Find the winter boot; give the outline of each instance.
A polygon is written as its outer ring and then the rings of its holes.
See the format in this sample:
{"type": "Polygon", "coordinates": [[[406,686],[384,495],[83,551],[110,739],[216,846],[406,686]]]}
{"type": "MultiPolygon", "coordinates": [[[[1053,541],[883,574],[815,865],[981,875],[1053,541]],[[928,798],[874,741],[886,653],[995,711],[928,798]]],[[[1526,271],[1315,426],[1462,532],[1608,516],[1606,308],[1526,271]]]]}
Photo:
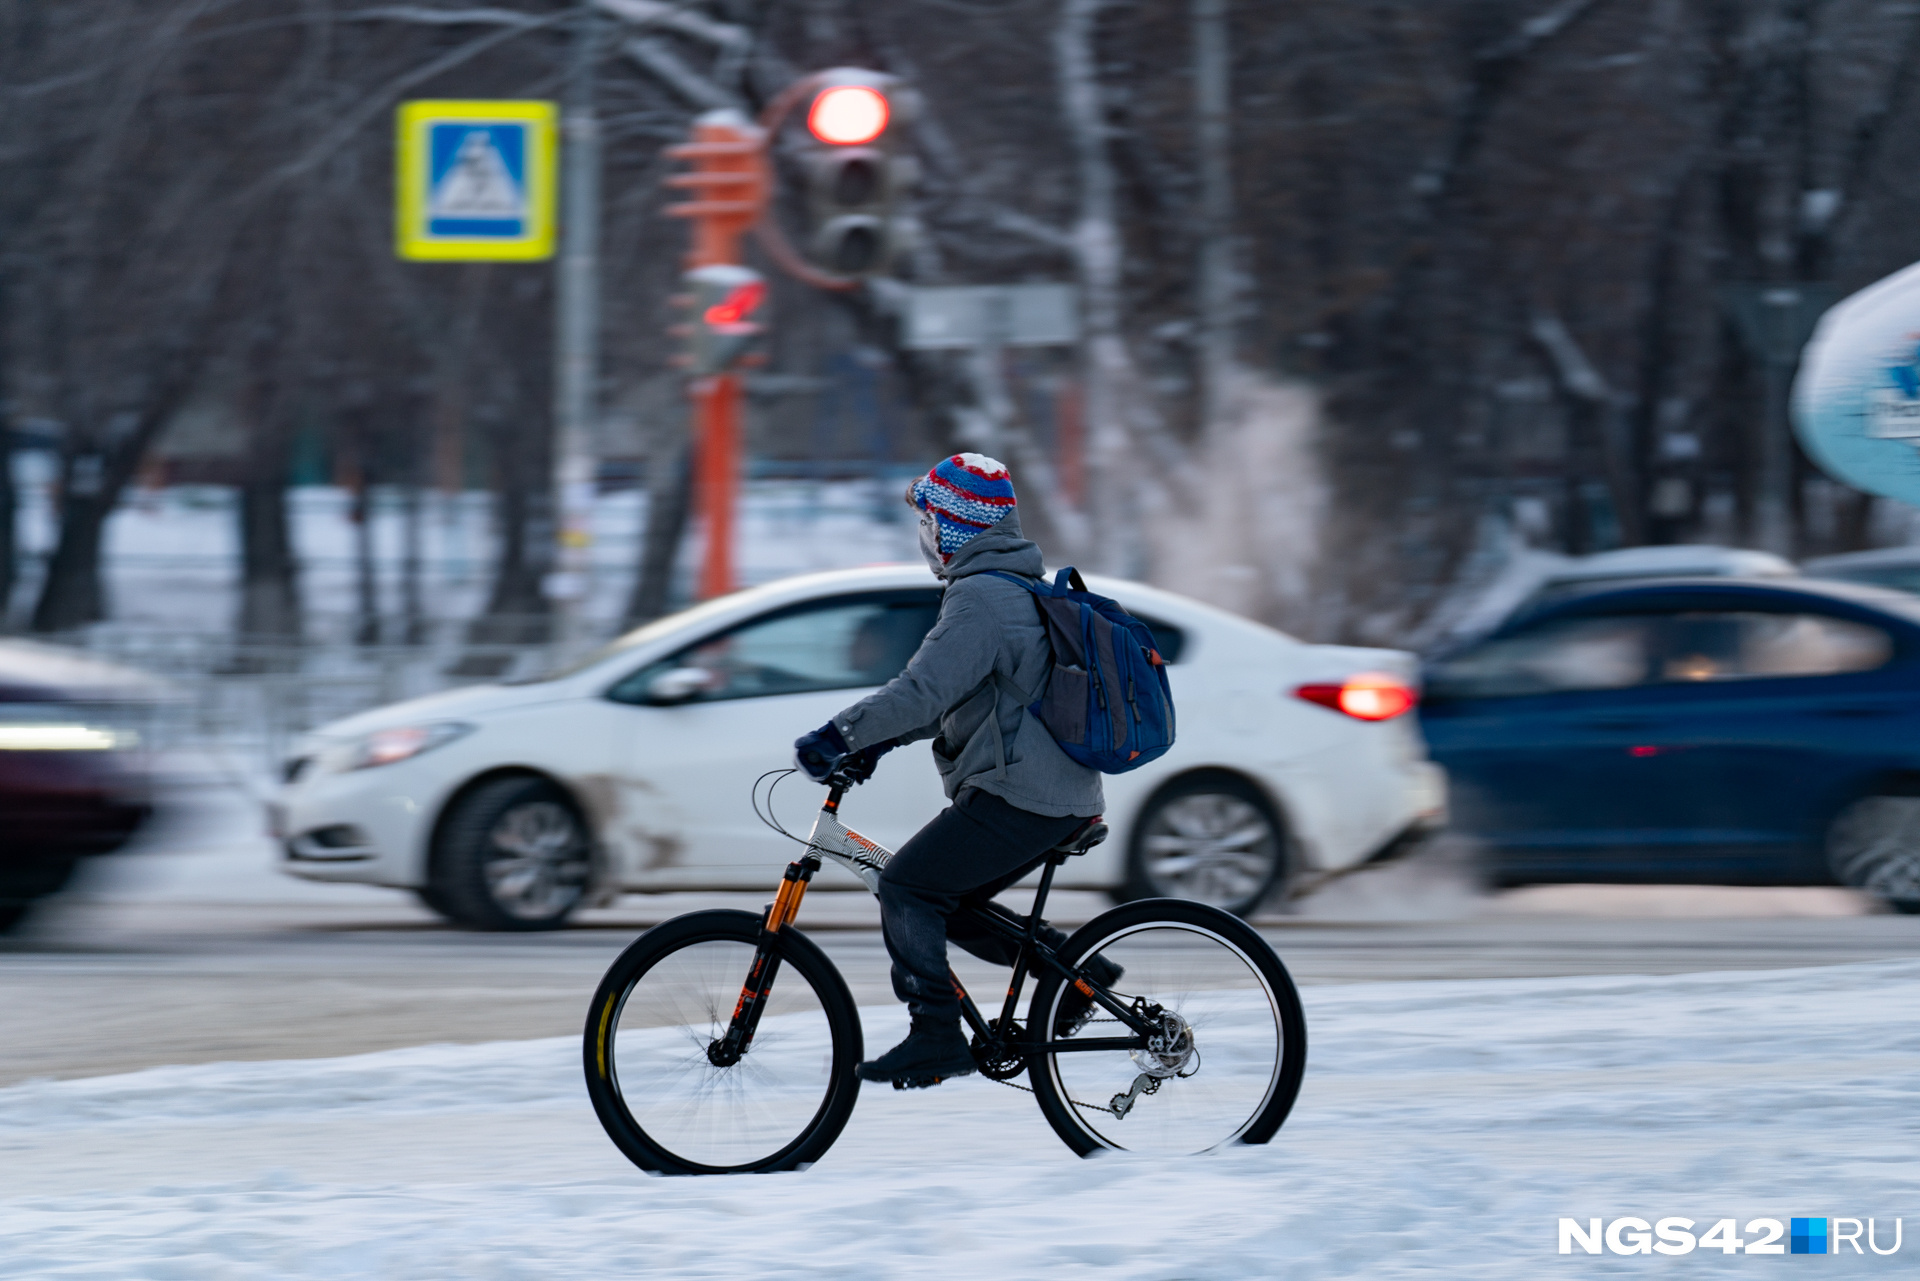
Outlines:
{"type": "MultiPolygon", "coordinates": [[[[1093,1016],[1097,1007],[1090,990],[1084,989],[1077,979],[1066,991],[1060,1002],[1054,1024],[1053,1035],[1056,1040],[1069,1037],[1077,1033],[1093,1016]]],[[[1087,977],[1104,988],[1109,988],[1123,976],[1125,968],[1101,955],[1096,954],[1084,961],[1080,967],[1087,977]]]]}
{"type": "Polygon", "coordinates": [[[974,1061],[957,1019],[939,1020],[915,1015],[907,1038],[879,1058],[858,1065],[856,1071],[861,1080],[874,1081],[890,1080],[897,1089],[930,1087],[948,1078],[972,1073],[976,1069],[974,1061]]]}

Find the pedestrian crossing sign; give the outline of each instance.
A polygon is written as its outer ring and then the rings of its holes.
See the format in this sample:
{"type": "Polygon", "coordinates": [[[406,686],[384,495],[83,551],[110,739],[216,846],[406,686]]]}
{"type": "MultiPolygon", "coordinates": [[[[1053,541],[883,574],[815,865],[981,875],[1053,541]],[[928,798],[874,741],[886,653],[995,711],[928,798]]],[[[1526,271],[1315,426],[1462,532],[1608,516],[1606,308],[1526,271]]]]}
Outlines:
{"type": "Polygon", "coordinates": [[[551,257],[554,250],[556,154],[555,106],[543,101],[422,100],[401,104],[397,116],[396,244],[399,257],[416,260],[534,261],[551,257]]]}

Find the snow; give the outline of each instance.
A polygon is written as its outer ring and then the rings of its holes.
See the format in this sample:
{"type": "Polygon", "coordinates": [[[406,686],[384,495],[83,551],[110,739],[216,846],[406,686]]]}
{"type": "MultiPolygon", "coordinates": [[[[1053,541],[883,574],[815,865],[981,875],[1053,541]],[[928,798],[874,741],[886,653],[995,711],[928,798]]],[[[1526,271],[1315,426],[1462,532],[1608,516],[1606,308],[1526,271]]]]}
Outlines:
{"type": "MultiPolygon", "coordinates": [[[[1911,1218],[1920,1182],[1913,1085],[1920,1062],[1920,960],[1760,973],[1371,984],[1305,989],[1312,1044],[1307,1080],[1292,1118],[1272,1144],[1174,1160],[1118,1156],[1079,1161],[1048,1130],[1029,1096],[976,1078],[910,1094],[867,1089],[841,1142],[810,1172],[734,1179],[651,1179],[630,1168],[601,1134],[585,1099],[573,1039],[414,1048],[349,1058],[160,1068],[122,1076],[23,1084],[0,1094],[0,1276],[119,1278],[446,1277],[1022,1277],[1079,1278],[1414,1277],[1536,1278],[1555,1268],[1588,1274],[1748,1271],[1743,1256],[1557,1258],[1558,1217],[1728,1218],[1848,1215],[1911,1218]]],[[[869,1045],[890,1044],[904,1019],[891,1007],[866,1011],[869,1045]]],[[[1842,1267],[1892,1273],[1916,1245],[1895,1257],[1850,1256],[1842,1267]]]]}
{"type": "MultiPolygon", "coordinates": [[[[112,620],[118,626],[195,633],[221,630],[234,615],[239,557],[236,491],[226,487],[193,485],[132,492],[110,517],[105,533],[104,566],[112,620]]],[[[917,560],[915,525],[893,481],[755,480],[743,484],[736,542],[739,578],[750,585],[797,573],[886,561],[917,560]]],[[[493,541],[491,495],[475,492],[451,496],[427,494],[421,520],[426,609],[433,618],[466,618],[481,609],[491,584],[493,541]]],[[[289,518],[301,565],[300,587],[314,637],[340,632],[355,610],[354,527],[351,494],[335,486],[308,486],[289,490],[289,518]]],[[[592,520],[592,586],[587,613],[604,629],[612,626],[627,597],[646,513],[645,493],[629,490],[596,495],[592,520]]],[[[399,613],[404,530],[402,494],[382,486],[372,491],[370,516],[382,607],[390,617],[399,613]]],[[[23,550],[43,556],[52,544],[54,529],[48,479],[35,464],[21,485],[23,550]]],[[[695,520],[681,549],[680,572],[690,578],[701,552],[701,525],[695,520]]],[[[13,604],[24,609],[37,588],[38,564],[31,560],[13,604]]]]}

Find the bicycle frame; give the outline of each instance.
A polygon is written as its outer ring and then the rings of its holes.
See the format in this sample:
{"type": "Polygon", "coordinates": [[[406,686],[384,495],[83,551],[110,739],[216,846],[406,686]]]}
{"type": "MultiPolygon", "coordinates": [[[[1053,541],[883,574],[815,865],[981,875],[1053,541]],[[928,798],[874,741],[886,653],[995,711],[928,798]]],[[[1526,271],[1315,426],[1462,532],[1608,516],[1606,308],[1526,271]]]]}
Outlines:
{"type": "MultiPolygon", "coordinates": [[[[963,910],[993,933],[1017,945],[1013,973],[999,1020],[987,1021],[954,972],[949,972],[963,1015],[989,1057],[1015,1057],[1022,1068],[1031,1057],[1048,1053],[1145,1049],[1159,1011],[1134,1008],[1059,959],[1053,949],[1039,938],[1038,930],[1055,871],[1071,855],[1055,850],[1048,854],[1031,913],[1023,918],[992,902],[963,910]],[[1135,1036],[1060,1040],[1019,1038],[1014,1018],[1026,979],[1033,973],[1035,961],[1052,969],[1132,1030],[1135,1036]]],[[[753,963],[725,1035],[708,1046],[708,1059],[720,1067],[737,1062],[750,1046],[780,964],[777,935],[794,922],[811,879],[829,859],[851,871],[877,897],[881,873],[894,853],[845,826],[839,819],[839,805],[851,781],[837,775],[829,779],[829,794],[809,834],[806,854],[787,866],[774,902],[768,909],[753,963]]]]}

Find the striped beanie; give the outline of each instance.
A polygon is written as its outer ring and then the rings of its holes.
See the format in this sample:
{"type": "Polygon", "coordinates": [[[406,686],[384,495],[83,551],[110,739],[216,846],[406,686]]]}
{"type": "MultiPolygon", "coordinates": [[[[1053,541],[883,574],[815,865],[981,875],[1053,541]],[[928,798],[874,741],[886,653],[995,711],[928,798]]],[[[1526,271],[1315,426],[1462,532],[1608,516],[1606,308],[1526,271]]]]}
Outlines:
{"type": "Polygon", "coordinates": [[[908,501],[921,511],[934,514],[939,528],[939,552],[944,563],[972,538],[998,522],[1016,506],[1014,488],[1006,467],[998,461],[977,453],[962,453],[947,457],[909,487],[908,501]]]}

